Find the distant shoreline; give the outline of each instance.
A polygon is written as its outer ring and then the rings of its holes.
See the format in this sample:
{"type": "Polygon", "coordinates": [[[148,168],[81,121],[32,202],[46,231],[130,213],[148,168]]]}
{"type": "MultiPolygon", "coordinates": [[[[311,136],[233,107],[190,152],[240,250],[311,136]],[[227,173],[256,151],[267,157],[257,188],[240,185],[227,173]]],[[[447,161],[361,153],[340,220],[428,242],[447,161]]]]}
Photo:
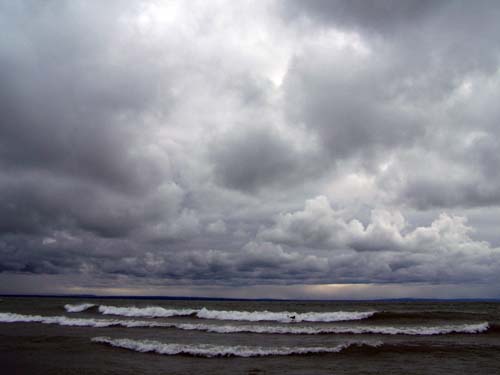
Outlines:
{"type": "Polygon", "coordinates": [[[436,298],[394,298],[388,299],[384,298],[378,299],[284,299],[262,298],[235,298],[213,297],[204,297],[196,296],[192,297],[186,296],[148,296],[92,295],[87,294],[77,295],[53,294],[0,294],[0,298],[57,298],[86,299],[122,299],[145,300],[175,300],[198,301],[254,301],[277,302],[366,302],[500,302],[500,298],[454,298],[450,299],[436,298]]]}

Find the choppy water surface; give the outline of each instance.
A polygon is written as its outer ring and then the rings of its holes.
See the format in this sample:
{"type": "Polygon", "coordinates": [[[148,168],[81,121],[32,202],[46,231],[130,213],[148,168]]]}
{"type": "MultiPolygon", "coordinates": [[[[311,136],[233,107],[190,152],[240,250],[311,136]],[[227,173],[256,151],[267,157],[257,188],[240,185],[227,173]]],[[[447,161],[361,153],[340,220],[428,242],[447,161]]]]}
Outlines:
{"type": "Polygon", "coordinates": [[[0,302],[0,357],[5,373],[65,373],[78,374],[101,373],[182,374],[189,373],[238,374],[461,374],[479,371],[483,374],[500,374],[500,303],[452,302],[376,302],[226,301],[24,298],[3,298],[0,302]]]}

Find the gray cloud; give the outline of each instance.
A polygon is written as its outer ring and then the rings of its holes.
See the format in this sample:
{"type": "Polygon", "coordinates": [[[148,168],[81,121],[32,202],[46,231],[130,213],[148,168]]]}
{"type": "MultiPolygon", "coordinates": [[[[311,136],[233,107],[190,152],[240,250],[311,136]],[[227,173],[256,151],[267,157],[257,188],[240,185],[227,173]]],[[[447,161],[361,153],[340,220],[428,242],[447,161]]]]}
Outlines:
{"type": "Polygon", "coordinates": [[[499,32],[495,19],[499,11],[495,4],[487,1],[470,4],[459,2],[380,2],[368,5],[357,2],[332,1],[292,2],[285,3],[283,9],[285,16],[291,23],[299,23],[302,16],[309,19],[309,27],[317,27],[329,36],[294,61],[287,80],[291,120],[304,123],[319,136],[326,149],[338,160],[357,156],[365,167],[390,166],[384,173],[371,170],[380,183],[380,188],[392,193],[398,203],[425,209],[440,207],[463,207],[498,205],[498,180],[495,174],[498,150],[496,122],[499,118],[497,107],[493,102],[498,96],[499,43],[490,37],[499,32]],[[335,37],[344,33],[359,45],[348,44],[335,53],[335,37]]]}
{"type": "Polygon", "coordinates": [[[468,226],[466,218],[458,216],[450,216],[443,213],[428,226],[409,228],[405,219],[399,211],[373,210],[369,223],[365,224],[356,219],[345,219],[346,213],[334,210],[325,197],[318,197],[306,202],[304,210],[280,214],[272,227],[264,229],[259,233],[259,237],[267,241],[285,244],[294,247],[304,247],[328,250],[331,267],[330,274],[355,280],[359,278],[374,279],[385,282],[394,280],[409,281],[433,280],[439,282],[463,280],[476,281],[485,278],[496,280],[495,271],[500,261],[499,250],[486,242],[471,239],[472,228],[468,226]],[[346,260],[353,262],[347,270],[343,268],[341,263],[346,260]],[[342,260],[339,265],[337,259],[342,260]]]}
{"type": "Polygon", "coordinates": [[[500,85],[499,7],[495,2],[413,1],[270,1],[254,3],[135,2],[11,2],[0,4],[0,237],[0,271],[8,280],[34,280],[39,276],[78,280],[88,288],[107,287],[115,280],[133,285],[216,285],[224,288],[266,284],[377,283],[499,283],[498,235],[494,229],[496,208],[500,203],[498,104],[500,85]]]}
{"type": "Polygon", "coordinates": [[[361,0],[345,1],[314,0],[306,2],[294,0],[283,2],[283,7],[288,16],[292,18],[299,18],[305,14],[307,16],[325,23],[334,23],[344,26],[365,29],[371,32],[388,33],[401,28],[407,28],[419,23],[427,16],[433,12],[440,9],[444,5],[445,1],[408,1],[386,0],[379,1],[372,3],[367,3],[361,0]]]}
{"type": "Polygon", "coordinates": [[[314,248],[335,250],[348,248],[357,251],[405,251],[414,253],[450,250],[468,245],[489,248],[487,243],[474,241],[468,236],[472,229],[466,225],[466,218],[458,216],[450,216],[443,213],[427,227],[420,227],[410,230],[404,217],[399,211],[395,210],[376,209],[372,210],[370,220],[366,225],[356,218],[346,219],[346,213],[334,210],[326,197],[320,196],[307,201],[303,210],[290,213],[283,213],[277,216],[274,226],[261,230],[258,236],[264,240],[296,246],[305,246],[314,248]]]}
{"type": "Polygon", "coordinates": [[[371,161],[386,150],[410,146],[423,132],[422,115],[419,109],[398,105],[399,98],[394,98],[390,92],[390,86],[393,74],[387,64],[379,66],[371,61],[370,56],[359,56],[360,52],[349,50],[340,50],[330,56],[321,48],[314,47],[303,56],[294,60],[285,82],[288,116],[293,123],[303,124],[316,135],[326,154],[335,160],[355,157],[365,161],[371,161]]]}
{"type": "Polygon", "coordinates": [[[232,188],[251,191],[262,185],[270,184],[274,181],[281,181],[291,170],[296,167],[288,144],[264,130],[257,130],[248,133],[239,131],[216,144],[213,153],[216,173],[220,178],[222,183],[232,188]]]}
{"type": "MultiPolygon", "coordinates": [[[[300,149],[295,140],[290,138],[287,134],[281,134],[270,126],[264,127],[259,127],[248,130],[235,129],[229,134],[223,134],[222,139],[217,139],[211,148],[211,155],[215,168],[215,176],[223,185],[233,189],[249,192],[254,192],[261,188],[285,186],[292,183],[299,184],[305,177],[318,175],[318,166],[313,164],[317,156],[313,151],[306,149],[300,149]]],[[[321,164],[321,159],[316,161],[321,164]]]]}
{"type": "MultiPolygon", "coordinates": [[[[292,0],[284,2],[282,9],[284,17],[296,20],[304,16],[320,23],[320,27],[330,27],[354,31],[368,39],[381,39],[398,49],[398,58],[409,63],[405,70],[418,69],[420,74],[425,74],[430,68],[439,69],[446,79],[451,75],[462,74],[465,69],[488,69],[491,73],[499,60],[495,51],[498,47],[498,41],[491,37],[498,31],[498,26],[494,21],[498,16],[500,11],[494,2],[489,0],[479,1],[472,4],[459,1],[394,1],[390,0],[367,4],[362,1],[330,1],[316,0],[305,2],[292,0]]],[[[440,85],[439,77],[435,77],[434,85],[440,85]]]]}
{"type": "Polygon", "coordinates": [[[134,123],[154,100],[156,91],[154,86],[159,72],[145,67],[143,58],[131,52],[129,47],[118,43],[119,34],[127,30],[119,29],[119,8],[112,5],[102,7],[91,4],[76,3],[60,8],[51,3],[42,5],[26,2],[14,5],[3,4],[5,8],[3,23],[7,37],[2,46],[1,72],[4,84],[0,93],[3,117],[1,144],[2,164],[15,164],[38,169],[46,169],[81,178],[91,178],[117,189],[140,189],[149,184],[155,173],[154,166],[143,167],[154,162],[138,151],[144,145],[127,141],[134,138],[143,141],[134,123]],[[110,56],[109,44],[114,44],[114,56],[110,56]],[[138,66],[132,72],[128,66],[138,66]]]}

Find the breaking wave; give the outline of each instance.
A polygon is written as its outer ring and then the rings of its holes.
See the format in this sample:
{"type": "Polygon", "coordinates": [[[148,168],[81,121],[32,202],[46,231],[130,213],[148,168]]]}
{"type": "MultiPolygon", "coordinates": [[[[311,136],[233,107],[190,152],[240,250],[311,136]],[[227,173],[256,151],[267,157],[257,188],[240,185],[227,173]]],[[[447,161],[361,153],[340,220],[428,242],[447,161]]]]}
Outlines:
{"type": "Polygon", "coordinates": [[[382,345],[382,342],[368,343],[364,342],[354,343],[347,343],[331,347],[274,347],[268,348],[264,347],[238,346],[225,346],[205,344],[193,344],[195,345],[184,344],[162,343],[157,341],[124,339],[113,339],[106,337],[96,337],[91,340],[97,343],[106,344],[111,346],[145,353],[150,352],[166,355],[180,355],[178,354],[206,357],[226,357],[230,356],[241,357],[279,356],[331,353],[337,353],[352,346],[365,346],[377,347],[382,345]]]}
{"type": "Polygon", "coordinates": [[[275,326],[235,325],[214,325],[192,324],[172,324],[171,326],[179,329],[190,330],[199,330],[214,333],[247,333],[270,334],[293,334],[306,335],[329,334],[371,334],[394,335],[439,335],[457,333],[469,334],[486,332],[489,328],[489,323],[485,322],[484,323],[455,325],[435,326],[396,327],[386,326],[367,326],[349,327],[345,326],[335,327],[297,327],[275,326]]]}
{"type": "Polygon", "coordinates": [[[340,321],[359,320],[368,318],[375,314],[375,311],[365,312],[346,312],[342,311],[334,312],[309,312],[305,313],[287,312],[252,311],[254,312],[244,311],[226,311],[210,310],[203,308],[197,313],[197,317],[205,319],[226,320],[249,321],[275,321],[284,323],[297,322],[333,322],[340,321]]]}
{"type": "Polygon", "coordinates": [[[155,307],[155,306],[139,308],[140,307],[122,307],[101,305],[97,308],[99,312],[105,315],[115,315],[131,317],[164,317],[183,316],[187,316],[195,314],[200,310],[188,309],[167,309],[160,307],[155,307]]]}
{"type": "Polygon", "coordinates": [[[90,327],[102,328],[107,327],[118,326],[130,328],[139,327],[162,327],[166,326],[161,323],[143,321],[125,320],[100,319],[70,318],[63,316],[51,316],[29,315],[25,315],[13,313],[0,313],[0,323],[19,323],[23,322],[28,323],[30,322],[46,324],[53,324],[65,326],[90,327]]]}
{"type": "Polygon", "coordinates": [[[68,312],[82,312],[97,305],[89,303],[84,303],[82,304],[74,304],[76,305],[68,304],[64,305],[65,310],[68,312]]]}
{"type": "Polygon", "coordinates": [[[30,322],[48,324],[54,324],[66,326],[93,327],[97,328],[112,327],[139,328],[172,328],[184,330],[199,331],[224,334],[237,333],[282,334],[311,335],[324,334],[372,334],[395,335],[439,335],[457,333],[470,334],[487,332],[490,327],[488,322],[472,324],[433,326],[397,327],[385,326],[362,326],[312,327],[257,325],[221,325],[159,322],[134,320],[103,319],[73,318],[61,316],[26,315],[11,313],[0,313],[0,323],[30,322]]]}
{"type": "Polygon", "coordinates": [[[134,307],[125,307],[107,306],[101,305],[98,309],[100,313],[107,315],[116,315],[132,317],[147,317],[154,318],[193,315],[201,319],[224,320],[247,321],[257,322],[258,321],[274,321],[283,323],[302,322],[331,322],[357,320],[365,319],[374,315],[376,311],[360,312],[349,312],[345,311],[329,312],[309,312],[305,313],[289,312],[285,311],[281,312],[257,311],[234,311],[210,310],[205,308],[197,309],[167,309],[160,307],[146,307],[142,308],[134,307]]]}

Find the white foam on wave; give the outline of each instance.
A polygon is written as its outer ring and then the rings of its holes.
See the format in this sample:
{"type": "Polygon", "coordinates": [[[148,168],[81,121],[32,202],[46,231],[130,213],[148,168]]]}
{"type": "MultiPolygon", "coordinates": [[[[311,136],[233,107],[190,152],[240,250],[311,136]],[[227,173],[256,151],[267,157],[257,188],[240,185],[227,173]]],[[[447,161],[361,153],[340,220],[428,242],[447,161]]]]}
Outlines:
{"type": "Polygon", "coordinates": [[[224,357],[228,356],[245,357],[272,356],[279,356],[330,353],[337,353],[351,346],[355,345],[360,346],[365,345],[375,347],[382,345],[382,342],[375,342],[371,343],[365,342],[358,342],[341,344],[333,347],[274,347],[268,348],[264,347],[238,346],[225,346],[206,344],[196,344],[192,345],[186,344],[162,343],[157,341],[145,340],[119,339],[112,339],[108,337],[96,337],[91,340],[97,343],[106,344],[115,347],[127,349],[139,352],[151,352],[166,355],[177,355],[181,354],[205,357],[224,357]]]}
{"type": "Polygon", "coordinates": [[[395,335],[438,335],[456,333],[472,334],[486,332],[489,328],[488,322],[472,324],[434,326],[397,327],[385,326],[345,326],[329,327],[307,326],[309,327],[270,325],[223,325],[157,322],[152,321],[107,319],[77,318],[71,318],[64,316],[51,316],[27,315],[12,313],[0,313],[0,323],[32,322],[46,324],[54,324],[66,326],[91,327],[100,328],[116,326],[128,328],[174,328],[184,330],[203,331],[213,333],[220,333],[224,334],[235,333],[280,334],[314,335],[319,334],[372,334],[395,335]]]}
{"type": "Polygon", "coordinates": [[[486,332],[489,328],[489,322],[481,322],[483,323],[454,325],[434,326],[406,327],[361,327],[351,332],[357,334],[370,333],[374,333],[394,335],[439,335],[457,333],[472,334],[486,332]]]}
{"type": "Polygon", "coordinates": [[[65,326],[90,327],[100,328],[118,326],[130,328],[139,327],[163,327],[170,326],[157,322],[126,320],[79,318],[71,318],[64,316],[51,316],[27,315],[12,313],[0,313],[0,323],[19,323],[23,322],[28,323],[32,322],[46,324],[55,324],[65,326]]]}
{"type": "Polygon", "coordinates": [[[485,321],[484,323],[472,324],[454,325],[427,327],[423,326],[409,327],[369,326],[347,327],[349,326],[329,327],[308,327],[286,326],[238,325],[217,325],[195,324],[174,324],[169,326],[185,330],[197,330],[215,333],[247,333],[270,334],[293,334],[306,335],[329,334],[372,334],[395,335],[440,335],[454,333],[466,333],[468,334],[486,332],[490,325],[485,321]]]}
{"type": "Polygon", "coordinates": [[[349,312],[345,311],[329,312],[313,312],[301,313],[284,311],[282,312],[256,311],[229,311],[209,310],[203,307],[196,315],[200,318],[206,319],[225,320],[250,321],[275,321],[284,323],[297,322],[330,322],[356,320],[366,319],[374,315],[375,311],[363,312],[349,312]]]}
{"type": "Polygon", "coordinates": [[[73,313],[78,312],[82,312],[88,309],[97,305],[90,303],[84,303],[82,304],[68,304],[64,305],[64,307],[67,312],[71,312],[73,313]]]}
{"type": "Polygon", "coordinates": [[[199,318],[203,319],[222,320],[247,321],[257,322],[258,321],[273,321],[285,323],[300,322],[330,322],[356,320],[366,319],[374,315],[376,311],[358,312],[339,311],[335,312],[313,312],[301,313],[284,311],[280,312],[260,311],[234,311],[210,310],[205,308],[197,309],[168,309],[153,306],[149,307],[125,307],[107,306],[101,305],[98,309],[102,314],[111,315],[116,315],[132,317],[166,317],[194,315],[199,318]]]}
{"type": "Polygon", "coordinates": [[[200,310],[186,309],[167,309],[160,307],[155,307],[155,306],[139,308],[140,307],[122,307],[101,305],[98,309],[99,312],[105,315],[115,315],[131,317],[163,317],[184,316],[188,316],[196,313],[200,310]]]}

